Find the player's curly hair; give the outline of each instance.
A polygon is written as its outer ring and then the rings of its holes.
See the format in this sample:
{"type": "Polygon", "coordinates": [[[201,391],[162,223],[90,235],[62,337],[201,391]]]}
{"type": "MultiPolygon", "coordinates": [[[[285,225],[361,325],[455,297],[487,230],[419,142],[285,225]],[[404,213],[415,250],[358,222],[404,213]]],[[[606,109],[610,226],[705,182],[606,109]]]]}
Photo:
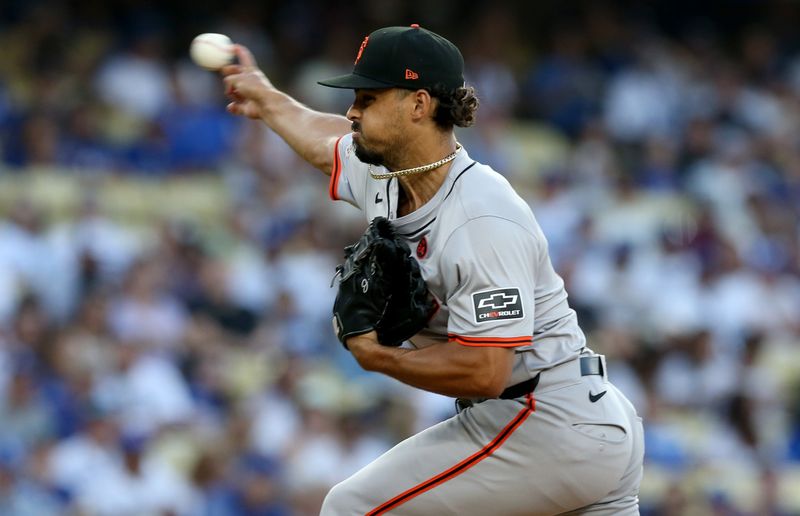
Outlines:
{"type": "Polygon", "coordinates": [[[450,130],[453,126],[468,127],[474,124],[479,103],[474,87],[470,86],[460,87],[453,90],[449,90],[439,84],[430,89],[431,96],[437,98],[439,102],[437,109],[434,115],[434,120],[441,129],[450,130]]]}

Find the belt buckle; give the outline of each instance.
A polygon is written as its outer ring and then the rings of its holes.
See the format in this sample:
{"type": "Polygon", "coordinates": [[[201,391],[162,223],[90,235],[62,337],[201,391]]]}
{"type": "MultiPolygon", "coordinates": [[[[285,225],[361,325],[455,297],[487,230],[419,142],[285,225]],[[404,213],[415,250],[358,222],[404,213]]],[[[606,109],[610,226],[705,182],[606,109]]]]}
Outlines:
{"type": "Polygon", "coordinates": [[[593,355],[586,357],[580,357],[580,364],[581,376],[596,375],[605,376],[606,372],[605,361],[605,355],[593,355]]]}

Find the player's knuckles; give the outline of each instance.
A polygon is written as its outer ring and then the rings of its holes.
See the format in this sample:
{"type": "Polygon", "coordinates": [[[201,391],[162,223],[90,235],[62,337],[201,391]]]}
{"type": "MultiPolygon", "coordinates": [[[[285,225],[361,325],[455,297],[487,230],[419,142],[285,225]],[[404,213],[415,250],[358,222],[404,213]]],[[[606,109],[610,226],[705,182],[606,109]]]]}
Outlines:
{"type": "Polygon", "coordinates": [[[241,66],[233,64],[235,65],[225,65],[220,69],[220,73],[225,77],[232,75],[239,74],[241,71],[241,66]]]}
{"type": "Polygon", "coordinates": [[[263,85],[266,79],[261,72],[251,71],[240,74],[240,80],[243,86],[251,88],[255,88],[263,85]]]}
{"type": "Polygon", "coordinates": [[[251,74],[238,72],[240,73],[233,73],[224,77],[223,78],[223,83],[227,86],[234,87],[240,89],[247,87],[252,83],[254,79],[251,74]]]}

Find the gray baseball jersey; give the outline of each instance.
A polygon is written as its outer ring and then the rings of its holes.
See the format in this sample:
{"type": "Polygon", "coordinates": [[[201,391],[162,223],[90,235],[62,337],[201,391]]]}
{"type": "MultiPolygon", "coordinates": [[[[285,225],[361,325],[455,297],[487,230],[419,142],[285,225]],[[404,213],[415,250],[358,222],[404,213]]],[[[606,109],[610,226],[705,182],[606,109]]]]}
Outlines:
{"type": "Polygon", "coordinates": [[[387,217],[413,250],[429,288],[439,300],[441,308],[425,331],[410,340],[414,346],[423,347],[446,338],[470,346],[483,345],[513,347],[518,351],[514,370],[509,386],[534,376],[537,371],[575,358],[585,346],[585,338],[578,325],[575,312],[569,307],[563,281],[552,268],[547,249],[547,242],[530,208],[514,191],[507,181],[489,167],[472,160],[463,149],[452,162],[450,174],[435,196],[421,208],[403,217],[397,217],[398,180],[373,180],[368,173],[368,166],[358,160],[353,150],[351,135],[346,135],[338,142],[337,165],[332,174],[330,193],[334,199],[346,201],[363,210],[368,221],[379,215],[387,217]]]}
{"type": "Polygon", "coordinates": [[[525,514],[556,514],[573,510],[603,514],[636,514],[638,483],[641,473],[641,423],[627,399],[608,383],[604,373],[585,376],[579,358],[591,356],[573,310],[569,307],[563,281],[555,272],[548,257],[547,242],[531,210],[503,177],[487,166],[473,161],[463,149],[452,162],[447,178],[432,199],[412,213],[397,218],[399,180],[373,180],[368,166],[356,158],[350,133],[337,141],[329,193],[334,200],[343,200],[363,210],[368,221],[377,216],[387,216],[415,254],[425,280],[441,306],[427,328],[412,338],[409,345],[423,348],[449,339],[465,346],[498,346],[515,348],[515,361],[508,387],[542,374],[534,394],[518,400],[491,400],[480,403],[398,445],[381,458],[331,491],[323,508],[323,514],[525,514]],[[588,450],[584,459],[571,465],[560,465],[559,442],[566,440],[574,447],[588,450]],[[486,487],[517,490],[517,496],[486,497],[486,487]],[[559,471],[555,482],[544,482],[539,475],[550,475],[559,471]],[[599,472],[590,467],[592,460],[604,465],[599,472]],[[548,424],[531,424],[529,420],[545,418],[548,424]],[[406,479],[397,473],[411,467],[406,479]],[[598,403],[600,391],[607,398],[598,403]]]}

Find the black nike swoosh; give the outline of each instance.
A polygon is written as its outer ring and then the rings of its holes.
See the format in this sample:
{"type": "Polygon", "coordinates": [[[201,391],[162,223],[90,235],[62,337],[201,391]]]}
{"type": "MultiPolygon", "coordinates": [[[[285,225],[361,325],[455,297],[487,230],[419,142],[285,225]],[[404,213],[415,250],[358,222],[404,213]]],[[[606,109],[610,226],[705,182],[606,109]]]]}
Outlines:
{"type": "Polygon", "coordinates": [[[591,391],[589,393],[589,399],[591,403],[595,403],[596,402],[605,395],[607,391],[603,391],[596,395],[593,395],[591,391]]]}
{"type": "Polygon", "coordinates": [[[375,198],[375,204],[380,203],[384,200],[380,198],[380,192],[377,192],[375,198]]]}

